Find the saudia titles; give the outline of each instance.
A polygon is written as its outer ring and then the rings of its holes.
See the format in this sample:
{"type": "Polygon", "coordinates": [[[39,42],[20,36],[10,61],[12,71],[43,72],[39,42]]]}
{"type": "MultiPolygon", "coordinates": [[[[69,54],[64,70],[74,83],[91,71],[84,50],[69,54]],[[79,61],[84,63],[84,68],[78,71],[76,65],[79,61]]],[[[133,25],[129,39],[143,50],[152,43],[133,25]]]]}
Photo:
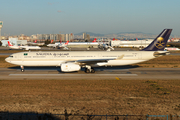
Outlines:
{"type": "Polygon", "coordinates": [[[165,46],[164,39],[163,37],[158,37],[157,40],[158,41],[154,43],[157,48],[160,49],[164,47],[165,46]]]}

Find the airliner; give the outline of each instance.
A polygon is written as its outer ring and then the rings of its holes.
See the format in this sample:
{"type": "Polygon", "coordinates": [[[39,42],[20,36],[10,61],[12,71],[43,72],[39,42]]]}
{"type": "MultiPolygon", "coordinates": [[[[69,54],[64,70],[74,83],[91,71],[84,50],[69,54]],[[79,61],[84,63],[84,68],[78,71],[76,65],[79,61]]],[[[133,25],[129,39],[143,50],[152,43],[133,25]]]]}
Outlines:
{"type": "Polygon", "coordinates": [[[110,52],[104,51],[44,51],[34,52],[36,51],[30,52],[23,52],[15,53],[6,58],[5,61],[12,64],[18,65],[21,67],[21,71],[24,71],[24,66],[58,66],[60,67],[62,72],[68,72],[79,71],[83,67],[85,68],[85,72],[88,73],[93,73],[95,72],[94,67],[105,66],[120,66],[133,64],[142,62],[165,55],[169,55],[169,51],[164,51],[164,49],[167,43],[169,37],[172,31],[172,29],[164,29],[148,46],[140,51],[108,51],[110,52]]]}
{"type": "Polygon", "coordinates": [[[37,43],[37,40],[33,41],[35,42],[29,42],[26,44],[31,45],[44,45],[44,43],[37,43]]]}
{"type": "MultiPolygon", "coordinates": [[[[99,46],[97,45],[101,44],[96,41],[96,38],[91,42],[68,42],[68,45],[67,43],[66,47],[71,46],[82,46],[82,45],[91,47],[95,46],[99,46]]],[[[65,43],[57,42],[59,43],[51,44],[46,45],[49,47],[55,47],[53,48],[61,46],[61,45],[65,43]]]]}
{"type": "Polygon", "coordinates": [[[9,48],[12,49],[20,49],[29,50],[32,49],[30,50],[35,49],[41,49],[41,47],[37,46],[14,46],[8,41],[7,40],[9,48]]]}
{"type": "Polygon", "coordinates": [[[115,49],[111,46],[107,44],[103,43],[104,44],[100,44],[99,47],[100,48],[102,48],[103,50],[110,51],[115,49]]]}
{"type": "Polygon", "coordinates": [[[68,50],[68,46],[67,48],[69,41],[65,42],[67,43],[62,43],[57,46],[60,48],[62,48],[68,50]]]}
{"type": "Polygon", "coordinates": [[[164,51],[165,50],[172,51],[179,51],[180,49],[175,47],[165,47],[164,51]]]}
{"type": "Polygon", "coordinates": [[[46,45],[49,47],[51,47],[56,48],[60,43],[61,42],[57,42],[53,44],[53,40],[51,40],[50,44],[46,45]]]}

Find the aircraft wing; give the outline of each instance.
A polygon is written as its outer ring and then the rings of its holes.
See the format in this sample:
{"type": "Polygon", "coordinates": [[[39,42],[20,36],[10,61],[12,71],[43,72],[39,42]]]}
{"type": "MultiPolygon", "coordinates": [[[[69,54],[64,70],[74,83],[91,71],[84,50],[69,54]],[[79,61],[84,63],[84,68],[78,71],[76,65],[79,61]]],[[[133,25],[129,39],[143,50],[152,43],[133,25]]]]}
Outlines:
{"type": "Polygon", "coordinates": [[[81,60],[73,61],[77,64],[82,65],[87,65],[99,63],[104,62],[108,62],[110,60],[119,60],[123,58],[125,56],[123,55],[122,55],[118,57],[114,59],[115,58],[109,59],[89,59],[81,60]]]}

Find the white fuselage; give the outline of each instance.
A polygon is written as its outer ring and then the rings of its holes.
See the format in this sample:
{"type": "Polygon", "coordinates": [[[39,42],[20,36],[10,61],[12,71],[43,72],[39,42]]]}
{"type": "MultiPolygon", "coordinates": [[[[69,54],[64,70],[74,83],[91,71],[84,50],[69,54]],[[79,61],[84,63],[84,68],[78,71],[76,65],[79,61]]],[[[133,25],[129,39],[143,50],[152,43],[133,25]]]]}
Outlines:
{"type": "Polygon", "coordinates": [[[9,46],[10,49],[22,49],[29,50],[32,49],[30,50],[35,49],[41,49],[41,47],[37,46],[9,46]]]}
{"type": "Polygon", "coordinates": [[[165,50],[172,51],[179,51],[180,49],[179,48],[171,47],[165,47],[165,50]]]}
{"type": "Polygon", "coordinates": [[[11,55],[7,58],[5,60],[10,63],[12,64],[26,66],[61,66],[62,63],[69,62],[74,62],[78,60],[86,60],[105,59],[112,59],[105,62],[99,62],[95,64],[92,64],[92,66],[117,66],[133,64],[146,61],[151,59],[155,58],[154,53],[156,51],[109,51],[111,52],[103,51],[59,51],[44,51],[42,52],[25,52],[15,53],[11,55]],[[122,57],[120,56],[124,56],[120,59],[118,59],[118,57],[122,57]]]}
{"type": "Polygon", "coordinates": [[[50,44],[46,45],[49,47],[53,47],[60,46],[58,47],[65,46],[97,46],[101,43],[97,42],[70,42],[67,44],[65,44],[65,42],[61,43],[50,44]]]}

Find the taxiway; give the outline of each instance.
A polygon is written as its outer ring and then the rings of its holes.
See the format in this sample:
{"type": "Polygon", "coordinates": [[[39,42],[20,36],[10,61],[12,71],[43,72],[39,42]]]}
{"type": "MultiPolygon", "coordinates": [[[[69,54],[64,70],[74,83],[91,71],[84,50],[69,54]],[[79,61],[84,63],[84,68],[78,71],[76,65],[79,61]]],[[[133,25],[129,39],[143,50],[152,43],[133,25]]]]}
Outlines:
{"type": "Polygon", "coordinates": [[[13,68],[0,68],[0,79],[3,80],[154,80],[152,79],[159,80],[180,80],[180,68],[122,68],[122,69],[117,67],[113,68],[110,67],[106,68],[96,68],[96,73],[90,73],[88,74],[83,71],[76,72],[70,73],[64,73],[60,72],[60,69],[55,67],[42,67],[38,68],[32,67],[25,68],[25,72],[21,72],[20,69],[21,68],[15,67],[13,68]]]}

